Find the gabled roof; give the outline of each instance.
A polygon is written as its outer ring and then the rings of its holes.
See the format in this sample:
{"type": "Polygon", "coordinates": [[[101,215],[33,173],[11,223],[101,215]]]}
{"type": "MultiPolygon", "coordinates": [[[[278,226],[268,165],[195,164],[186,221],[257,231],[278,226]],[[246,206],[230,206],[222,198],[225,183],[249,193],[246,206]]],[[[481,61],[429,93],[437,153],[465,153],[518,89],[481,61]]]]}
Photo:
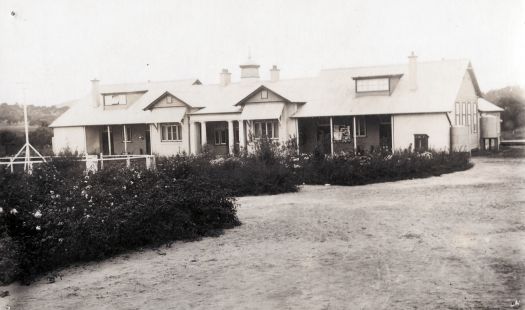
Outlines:
{"type": "Polygon", "coordinates": [[[177,89],[183,89],[191,87],[201,87],[198,85],[193,85],[196,79],[176,81],[140,83],[132,84],[122,84],[100,85],[100,91],[102,94],[115,93],[129,93],[144,92],[136,102],[129,104],[124,108],[118,109],[110,109],[104,110],[103,103],[98,107],[93,107],[91,96],[89,95],[77,100],[70,109],[56,119],[49,127],[86,126],[97,125],[138,124],[139,123],[154,123],[161,122],[169,113],[173,112],[175,120],[180,111],[164,109],[164,114],[154,113],[150,111],[143,111],[144,108],[168,90],[174,91],[177,89]]]}
{"type": "Polygon", "coordinates": [[[436,62],[417,62],[417,90],[411,91],[408,84],[408,63],[396,65],[332,69],[322,70],[318,76],[309,78],[280,80],[275,82],[252,79],[230,84],[224,86],[217,84],[203,85],[195,79],[176,81],[127,84],[99,85],[102,94],[129,92],[142,93],[138,100],[122,109],[113,109],[93,108],[89,96],[80,100],[70,109],[52,123],[51,127],[100,125],[143,123],[154,123],[164,120],[172,114],[174,120],[179,117],[180,111],[175,108],[163,108],[163,116],[154,112],[153,104],[165,95],[170,94],[189,106],[193,115],[224,113],[241,113],[244,101],[261,89],[266,89],[282,97],[284,102],[301,103],[293,117],[307,117],[386,114],[432,113],[450,112],[453,107],[466,72],[470,73],[476,92],[480,93],[473,71],[468,60],[444,60],[436,62]],[[394,77],[399,80],[394,91],[389,95],[356,96],[354,78],[373,77],[394,77]]]}
{"type": "Polygon", "coordinates": [[[285,102],[289,102],[291,101],[281,95],[272,90],[268,89],[268,87],[264,85],[262,85],[256,89],[241,100],[234,105],[237,105],[235,106],[244,104],[244,103],[256,94],[263,90],[267,90],[272,92],[279,97],[285,102]]]}
{"type": "Polygon", "coordinates": [[[346,68],[322,70],[318,78],[315,90],[311,92],[306,105],[302,105],[293,117],[333,116],[352,115],[425,113],[448,112],[452,108],[465,74],[469,65],[469,60],[444,60],[432,62],[417,62],[417,90],[411,91],[408,82],[408,64],[382,66],[346,68]],[[392,94],[381,96],[356,96],[353,77],[374,76],[387,76],[403,75],[392,94]]]}
{"type": "Polygon", "coordinates": [[[496,105],[490,102],[483,98],[479,98],[478,101],[478,110],[481,112],[501,112],[505,110],[496,105]]]}

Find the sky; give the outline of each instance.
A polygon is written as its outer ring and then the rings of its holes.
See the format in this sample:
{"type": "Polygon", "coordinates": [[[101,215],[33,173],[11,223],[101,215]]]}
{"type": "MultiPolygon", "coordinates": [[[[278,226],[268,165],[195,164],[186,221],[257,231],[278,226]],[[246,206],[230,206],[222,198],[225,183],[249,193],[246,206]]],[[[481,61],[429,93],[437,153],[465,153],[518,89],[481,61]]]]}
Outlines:
{"type": "Polygon", "coordinates": [[[98,78],[102,84],[198,78],[204,83],[217,83],[221,68],[230,69],[234,81],[239,79],[239,65],[250,56],[260,64],[261,79],[269,79],[269,67],[275,64],[281,69],[281,79],[314,76],[324,68],[406,63],[408,54],[414,51],[420,61],[466,58],[471,60],[482,91],[513,85],[525,85],[525,0],[386,0],[382,1],[304,0],[237,0],[182,1],[116,0],[33,0],[0,0],[0,102],[51,105],[82,97],[89,92],[91,79],[98,78]]]}

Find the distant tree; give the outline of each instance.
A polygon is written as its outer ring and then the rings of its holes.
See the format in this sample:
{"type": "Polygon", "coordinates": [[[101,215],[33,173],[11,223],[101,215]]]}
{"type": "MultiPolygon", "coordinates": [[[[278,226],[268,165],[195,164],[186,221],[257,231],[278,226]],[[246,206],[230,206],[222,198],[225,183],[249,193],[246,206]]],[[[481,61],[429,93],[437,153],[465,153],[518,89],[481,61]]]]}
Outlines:
{"type": "Polygon", "coordinates": [[[513,130],[525,126],[525,92],[519,86],[513,86],[489,91],[484,96],[487,100],[504,109],[501,115],[503,123],[502,126],[504,130],[513,130]]]}

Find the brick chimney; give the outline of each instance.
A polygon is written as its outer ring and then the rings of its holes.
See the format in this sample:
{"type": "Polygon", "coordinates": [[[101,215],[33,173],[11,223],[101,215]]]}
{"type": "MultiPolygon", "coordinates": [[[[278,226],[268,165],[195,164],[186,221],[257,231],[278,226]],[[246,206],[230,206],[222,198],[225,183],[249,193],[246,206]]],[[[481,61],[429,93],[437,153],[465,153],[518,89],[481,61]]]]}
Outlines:
{"type": "Polygon", "coordinates": [[[228,69],[222,69],[221,73],[220,74],[220,85],[222,86],[226,86],[230,84],[231,82],[231,73],[228,72],[228,69]]]}
{"type": "Polygon", "coordinates": [[[412,92],[413,91],[417,90],[418,86],[417,85],[417,56],[416,56],[413,51],[409,57],[408,55],[409,61],[409,67],[408,74],[409,84],[409,88],[412,92]]]}
{"type": "Polygon", "coordinates": [[[99,84],[99,80],[95,78],[96,79],[91,80],[91,96],[92,106],[96,108],[100,106],[100,95],[99,84]]]}
{"type": "Polygon", "coordinates": [[[280,77],[280,70],[276,67],[278,66],[274,65],[273,66],[270,70],[270,79],[272,82],[276,82],[279,81],[280,77]]]}

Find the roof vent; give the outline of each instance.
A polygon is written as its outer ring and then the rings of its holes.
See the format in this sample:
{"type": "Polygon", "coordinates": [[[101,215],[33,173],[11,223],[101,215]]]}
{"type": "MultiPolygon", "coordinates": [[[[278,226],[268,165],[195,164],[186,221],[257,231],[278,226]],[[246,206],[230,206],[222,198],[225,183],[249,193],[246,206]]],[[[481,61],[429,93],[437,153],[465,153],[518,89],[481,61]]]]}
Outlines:
{"type": "Polygon", "coordinates": [[[241,71],[241,79],[259,79],[259,68],[260,66],[249,57],[244,63],[240,65],[241,71]]]}

